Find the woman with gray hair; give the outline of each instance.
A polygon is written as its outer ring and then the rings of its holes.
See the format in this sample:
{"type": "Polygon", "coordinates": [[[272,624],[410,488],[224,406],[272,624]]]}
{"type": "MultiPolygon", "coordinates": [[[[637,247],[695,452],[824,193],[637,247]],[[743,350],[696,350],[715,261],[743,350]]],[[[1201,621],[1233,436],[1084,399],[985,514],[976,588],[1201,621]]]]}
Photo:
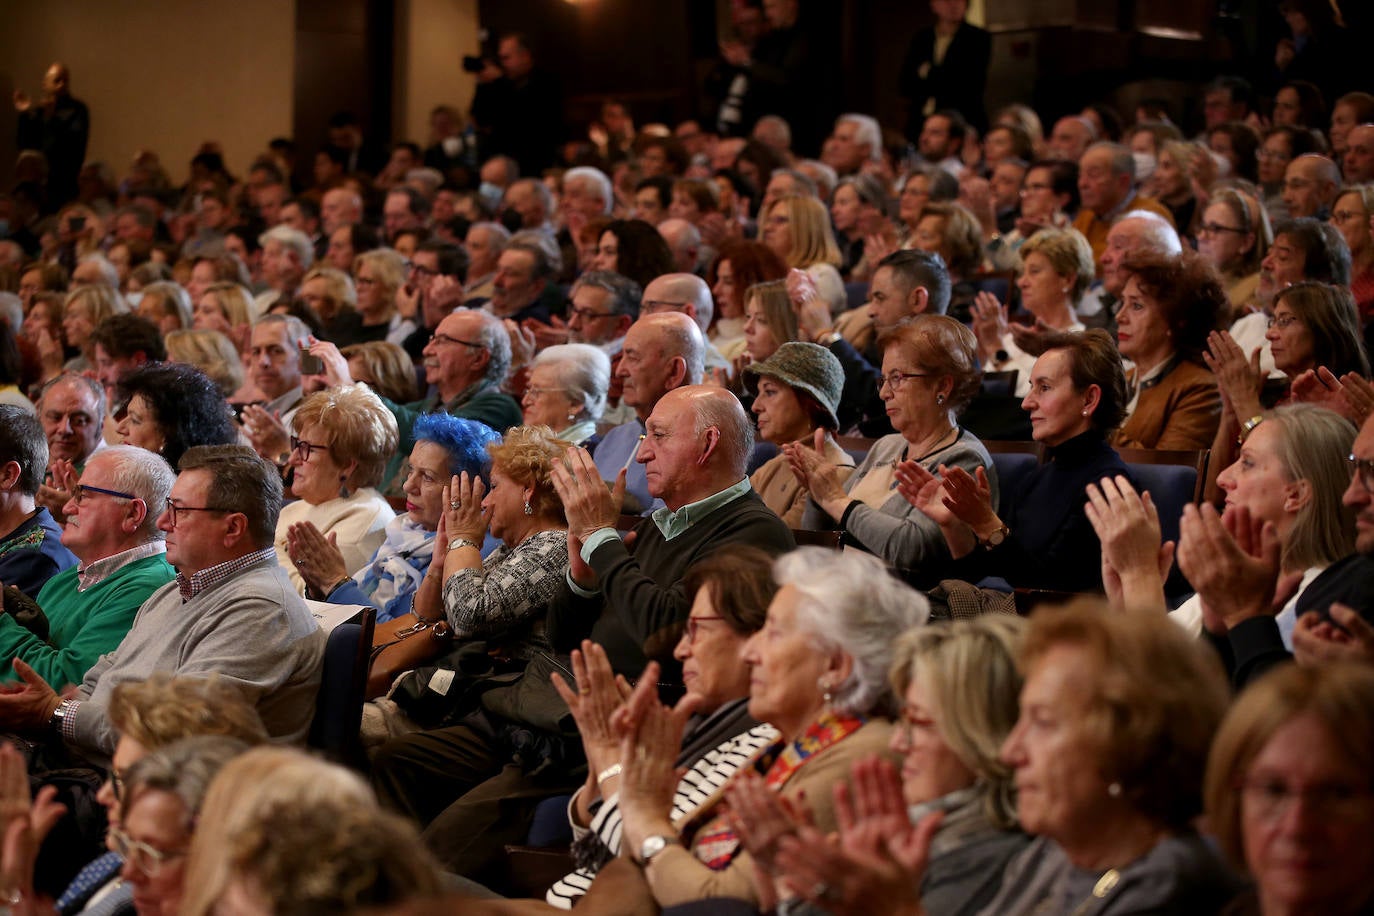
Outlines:
{"type": "Polygon", "coordinates": [[[610,360],[603,351],[589,344],[572,343],[552,346],[540,352],[531,365],[531,371],[522,401],[524,426],[547,426],[556,432],[556,437],[576,445],[590,447],[589,442],[596,434],[596,425],[605,409],[610,377],[610,360]]]}
{"type": "MultiPolygon", "coordinates": [[[[930,611],[924,597],[888,574],[881,561],[867,555],[804,547],[775,561],[773,575],[781,587],[768,609],[765,627],[746,642],[742,657],[751,668],[749,713],[779,730],[780,739],[757,756],[731,781],[762,780],[795,807],[806,806],[819,829],[830,832],[837,824],[831,789],[856,760],[884,750],[891,736],[892,686],[888,679],[894,651],[893,635],[924,623],[930,611]]],[[[629,733],[623,743],[620,803],[624,826],[624,845],[645,868],[641,874],[663,908],[708,897],[726,897],[757,904],[753,863],[724,804],[705,804],[696,815],[674,826],[669,810],[683,709],[669,711],[656,700],[657,668],[651,663],[628,703],[629,733]]]]}

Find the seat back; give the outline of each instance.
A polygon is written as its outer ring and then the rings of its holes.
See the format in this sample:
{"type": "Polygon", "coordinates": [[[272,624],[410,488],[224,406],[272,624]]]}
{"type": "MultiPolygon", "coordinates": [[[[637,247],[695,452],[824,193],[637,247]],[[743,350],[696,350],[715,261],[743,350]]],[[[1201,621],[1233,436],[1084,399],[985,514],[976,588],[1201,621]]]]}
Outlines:
{"type": "Polygon", "coordinates": [[[339,623],[329,631],[325,649],[321,682],[308,740],[310,746],[336,762],[359,767],[364,761],[359,735],[377,609],[365,607],[353,621],[339,623]]]}
{"type": "Polygon", "coordinates": [[[839,550],[842,544],[842,532],[835,530],[817,530],[799,529],[793,528],[792,533],[797,546],[816,546],[839,550]]]}
{"type": "Polygon", "coordinates": [[[1035,441],[984,441],[984,446],[991,456],[993,465],[997,473],[998,489],[1004,500],[1016,492],[1022,480],[1043,461],[1043,447],[1035,441]]]}
{"type": "Polygon", "coordinates": [[[991,397],[1008,398],[1014,397],[1020,370],[1014,369],[985,372],[981,384],[981,394],[991,397]]]}
{"type": "Polygon", "coordinates": [[[856,466],[862,463],[871,449],[876,439],[859,436],[836,436],[836,442],[854,461],[856,466]]]}
{"type": "Polygon", "coordinates": [[[1123,461],[1128,465],[1140,489],[1150,493],[1159,515],[1163,540],[1177,540],[1182,512],[1187,503],[1200,504],[1205,484],[1209,450],[1165,450],[1122,448],[1117,450],[1123,461]]]}

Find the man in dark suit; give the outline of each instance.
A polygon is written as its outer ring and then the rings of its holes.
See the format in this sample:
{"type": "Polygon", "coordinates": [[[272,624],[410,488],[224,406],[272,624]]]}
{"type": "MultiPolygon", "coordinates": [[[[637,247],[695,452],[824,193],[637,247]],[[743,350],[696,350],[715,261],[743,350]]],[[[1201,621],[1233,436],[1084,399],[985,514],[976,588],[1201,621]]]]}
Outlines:
{"type": "Polygon", "coordinates": [[[981,132],[986,126],[984,99],[991,47],[991,36],[987,31],[965,22],[968,0],[929,0],[936,19],[935,24],[916,33],[908,49],[899,78],[899,91],[911,104],[906,136],[916,141],[925,118],[941,109],[954,109],[981,132]]]}

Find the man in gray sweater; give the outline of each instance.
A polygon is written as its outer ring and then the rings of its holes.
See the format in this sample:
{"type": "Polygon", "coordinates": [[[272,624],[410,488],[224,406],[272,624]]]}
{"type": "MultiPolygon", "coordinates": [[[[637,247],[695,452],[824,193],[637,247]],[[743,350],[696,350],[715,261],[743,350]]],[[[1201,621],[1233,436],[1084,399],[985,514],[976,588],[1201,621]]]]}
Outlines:
{"type": "Polygon", "coordinates": [[[272,737],[301,743],[307,734],[319,688],[325,638],[278,563],[272,544],[283,493],[276,469],[243,446],[203,446],[187,451],[158,527],[166,533],[167,559],[177,570],[176,580],[154,592],[139,610],[127,636],[115,650],[97,659],[73,698],[61,698],[20,659],[13,664],[25,683],[17,692],[0,694],[0,728],[23,731],[51,729],[74,754],[107,768],[118,737],[108,716],[109,696],[120,681],[145,679],[155,671],[190,677],[216,675],[237,684],[254,703],[272,737]]]}

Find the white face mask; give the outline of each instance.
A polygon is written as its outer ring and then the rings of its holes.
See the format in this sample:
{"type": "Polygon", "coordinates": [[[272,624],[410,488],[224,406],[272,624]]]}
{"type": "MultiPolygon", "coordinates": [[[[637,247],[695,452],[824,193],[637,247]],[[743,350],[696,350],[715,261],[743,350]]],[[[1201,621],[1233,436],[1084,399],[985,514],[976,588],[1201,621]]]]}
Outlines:
{"type": "Polygon", "coordinates": [[[1141,152],[1132,152],[1135,163],[1135,175],[1137,184],[1142,184],[1148,180],[1156,169],[1157,159],[1153,154],[1141,152]]]}

